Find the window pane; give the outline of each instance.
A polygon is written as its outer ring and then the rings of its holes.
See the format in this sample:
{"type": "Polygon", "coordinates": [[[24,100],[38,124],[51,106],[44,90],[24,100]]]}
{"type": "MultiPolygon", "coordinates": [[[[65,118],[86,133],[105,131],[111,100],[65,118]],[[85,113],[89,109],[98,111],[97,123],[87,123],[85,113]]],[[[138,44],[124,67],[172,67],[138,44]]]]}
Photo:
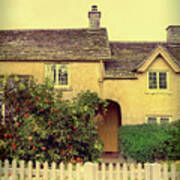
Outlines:
{"type": "Polygon", "coordinates": [[[148,123],[157,123],[157,118],[155,117],[148,117],[148,123]]]}
{"type": "Polygon", "coordinates": [[[54,64],[51,69],[52,73],[53,81],[55,85],[56,83],[56,66],[54,64]]]}
{"type": "Polygon", "coordinates": [[[161,117],[160,119],[160,123],[165,124],[167,124],[169,122],[169,118],[167,117],[161,117]]]}
{"type": "Polygon", "coordinates": [[[149,89],[157,89],[157,76],[156,72],[149,72],[149,89]]]}
{"type": "Polygon", "coordinates": [[[58,78],[59,85],[68,85],[68,70],[66,65],[63,65],[59,67],[58,78]]]}
{"type": "Polygon", "coordinates": [[[159,88],[162,89],[166,89],[167,87],[167,73],[165,72],[160,72],[159,75],[159,88]]]}

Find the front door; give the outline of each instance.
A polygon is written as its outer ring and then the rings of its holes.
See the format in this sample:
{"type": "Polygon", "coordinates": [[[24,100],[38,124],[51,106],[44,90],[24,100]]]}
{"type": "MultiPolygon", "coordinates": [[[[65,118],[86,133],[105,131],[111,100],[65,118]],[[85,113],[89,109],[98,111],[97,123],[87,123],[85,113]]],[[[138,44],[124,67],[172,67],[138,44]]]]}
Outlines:
{"type": "Polygon", "coordinates": [[[99,124],[98,128],[98,132],[100,137],[104,143],[104,152],[118,152],[118,135],[119,119],[120,117],[118,108],[120,107],[115,103],[114,102],[110,102],[106,113],[103,117],[100,124],[99,124]]]}

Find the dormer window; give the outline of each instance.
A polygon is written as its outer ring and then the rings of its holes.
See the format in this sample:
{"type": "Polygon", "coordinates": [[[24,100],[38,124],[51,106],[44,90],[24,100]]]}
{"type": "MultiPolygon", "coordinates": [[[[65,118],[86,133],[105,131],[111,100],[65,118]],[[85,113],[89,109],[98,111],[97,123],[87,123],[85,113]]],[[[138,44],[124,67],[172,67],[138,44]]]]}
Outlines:
{"type": "Polygon", "coordinates": [[[154,71],[150,71],[152,72],[148,72],[148,89],[151,90],[164,90],[168,89],[168,72],[162,72],[154,71]]]}

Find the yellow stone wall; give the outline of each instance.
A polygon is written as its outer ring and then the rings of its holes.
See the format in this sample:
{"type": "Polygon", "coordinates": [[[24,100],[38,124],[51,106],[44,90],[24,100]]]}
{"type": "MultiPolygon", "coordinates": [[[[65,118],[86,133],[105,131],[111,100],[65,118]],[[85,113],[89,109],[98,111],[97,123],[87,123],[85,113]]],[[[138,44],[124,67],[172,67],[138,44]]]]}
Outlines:
{"type": "MultiPolygon", "coordinates": [[[[70,74],[70,87],[64,90],[63,93],[64,98],[71,98],[75,95],[82,90],[89,90],[96,91],[99,95],[105,99],[115,100],[120,105],[121,109],[122,117],[122,124],[138,124],[146,122],[146,115],[155,115],[159,116],[168,115],[172,116],[172,120],[180,119],[180,103],[177,102],[180,98],[180,74],[176,74],[167,63],[163,59],[159,57],[153,63],[148,70],[165,70],[169,72],[169,82],[170,90],[163,93],[159,92],[155,93],[151,93],[147,91],[147,72],[137,74],[137,79],[104,79],[103,84],[99,82],[101,75],[102,70],[99,62],[69,62],[68,66],[70,74]]],[[[42,62],[0,62],[0,75],[8,74],[29,75],[33,75],[37,81],[41,83],[44,79],[45,69],[45,64],[42,62]]]]}
{"type": "Polygon", "coordinates": [[[151,65],[148,70],[155,70],[159,71],[164,70],[169,72],[169,90],[161,93],[161,92],[150,93],[147,88],[147,72],[142,73],[137,75],[137,80],[104,80],[103,93],[105,99],[111,99],[119,103],[121,108],[122,118],[122,125],[129,124],[135,124],[146,123],[146,115],[154,115],[161,116],[168,115],[172,116],[172,120],[180,119],[179,106],[180,92],[179,94],[180,84],[180,75],[175,73],[167,63],[161,58],[157,58],[151,65]]]}
{"type": "Polygon", "coordinates": [[[63,96],[66,98],[71,98],[75,96],[76,96],[76,94],[83,90],[85,91],[86,90],[97,91],[95,92],[99,93],[99,87],[98,80],[100,76],[100,64],[97,62],[72,62],[68,64],[69,73],[70,77],[70,83],[69,81],[70,87],[64,90],[63,92],[63,96]]]}
{"type": "MultiPolygon", "coordinates": [[[[98,80],[100,77],[100,63],[98,62],[70,62],[72,63],[68,63],[69,74],[70,78],[70,87],[63,90],[63,96],[66,98],[71,98],[76,95],[76,94],[82,90],[87,90],[89,89],[93,91],[99,92],[99,89],[98,80]]],[[[40,83],[44,82],[45,74],[45,64],[47,64],[48,63],[40,62],[0,62],[0,75],[10,74],[23,75],[31,75],[40,83]]]]}
{"type": "Polygon", "coordinates": [[[44,63],[40,62],[9,62],[0,62],[0,75],[9,75],[13,74],[20,75],[33,75],[36,80],[40,83],[43,82],[44,78],[44,63]]]}

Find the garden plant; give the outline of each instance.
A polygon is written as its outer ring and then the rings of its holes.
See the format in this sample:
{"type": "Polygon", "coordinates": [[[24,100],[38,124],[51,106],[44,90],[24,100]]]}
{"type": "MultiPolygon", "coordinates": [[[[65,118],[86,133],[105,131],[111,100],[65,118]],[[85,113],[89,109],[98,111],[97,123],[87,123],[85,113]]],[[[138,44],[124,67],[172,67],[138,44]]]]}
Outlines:
{"type": "Polygon", "coordinates": [[[0,156],[1,160],[6,159],[20,159],[36,161],[61,162],[70,162],[74,163],[79,162],[93,161],[98,161],[103,150],[103,144],[98,135],[96,124],[93,119],[100,106],[105,110],[107,105],[106,101],[99,98],[95,92],[85,91],[87,92],[80,92],[77,96],[70,100],[63,99],[61,91],[54,89],[53,83],[47,79],[44,83],[40,84],[36,83],[33,79],[26,79],[15,76],[9,76],[0,81],[3,83],[5,110],[5,120],[1,116],[0,137],[0,156]]]}

